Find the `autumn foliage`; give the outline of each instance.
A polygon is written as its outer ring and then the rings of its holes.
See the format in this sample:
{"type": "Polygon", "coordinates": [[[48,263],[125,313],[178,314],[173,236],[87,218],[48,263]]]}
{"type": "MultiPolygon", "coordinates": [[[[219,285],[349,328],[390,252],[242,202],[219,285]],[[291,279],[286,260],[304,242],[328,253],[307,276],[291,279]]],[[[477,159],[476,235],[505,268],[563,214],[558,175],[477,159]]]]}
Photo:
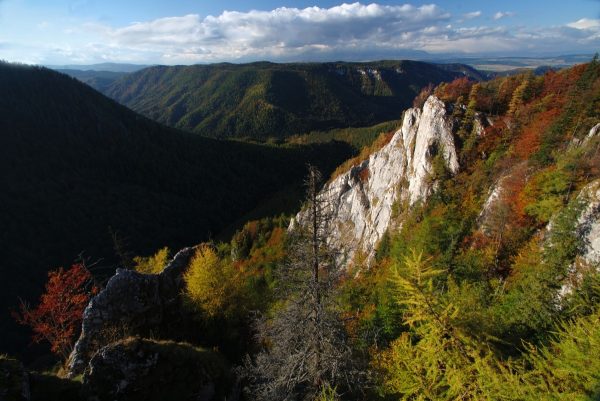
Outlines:
{"type": "Polygon", "coordinates": [[[467,98],[469,94],[474,83],[466,77],[460,77],[449,83],[442,83],[436,88],[435,93],[440,99],[446,102],[456,102],[459,97],[467,98]]]}
{"type": "Polygon", "coordinates": [[[62,268],[49,272],[45,290],[37,307],[31,308],[25,303],[21,301],[20,312],[13,315],[19,324],[30,326],[34,333],[32,338],[35,343],[46,341],[50,343],[52,352],[66,360],[71,351],[74,341],[80,330],[83,313],[92,295],[98,291],[92,282],[92,276],[88,269],[82,264],[76,264],[66,271],[62,268]]]}

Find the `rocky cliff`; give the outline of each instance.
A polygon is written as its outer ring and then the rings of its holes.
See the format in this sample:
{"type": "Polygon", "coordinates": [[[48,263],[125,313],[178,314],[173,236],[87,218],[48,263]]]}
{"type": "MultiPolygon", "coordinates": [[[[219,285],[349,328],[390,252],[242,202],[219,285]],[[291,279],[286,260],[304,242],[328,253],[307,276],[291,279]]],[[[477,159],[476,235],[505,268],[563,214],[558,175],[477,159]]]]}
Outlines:
{"type": "Polygon", "coordinates": [[[96,351],[109,343],[131,335],[157,335],[169,330],[181,312],[180,295],[183,284],[182,274],[187,267],[195,248],[185,248],[176,254],[160,274],[143,274],[130,270],[118,269],[116,273],[109,281],[104,289],[92,299],[84,311],[82,331],[69,360],[69,376],[81,374],[96,351]]]}
{"type": "MultiPolygon", "coordinates": [[[[432,192],[435,185],[432,179],[433,167],[432,161],[437,156],[442,158],[447,169],[452,173],[457,173],[459,166],[453,136],[453,121],[443,102],[433,95],[424,104],[423,109],[411,108],[404,113],[402,126],[393,136],[390,142],[359,165],[355,166],[326,185],[319,195],[330,202],[333,218],[331,222],[331,238],[334,245],[344,250],[347,260],[351,260],[358,251],[363,254],[370,260],[374,255],[376,246],[392,222],[395,204],[409,207],[420,201],[424,201],[432,192]]],[[[300,222],[304,219],[302,211],[295,220],[300,222]]]]}
{"type": "MultiPolygon", "coordinates": [[[[579,287],[583,278],[587,272],[593,269],[600,271],[600,180],[596,180],[583,187],[577,197],[575,206],[579,212],[575,229],[577,237],[580,241],[578,255],[575,259],[574,263],[569,267],[568,275],[563,283],[560,293],[562,295],[571,293],[573,289],[579,287]]],[[[547,229],[552,231],[552,222],[547,229]]]]}

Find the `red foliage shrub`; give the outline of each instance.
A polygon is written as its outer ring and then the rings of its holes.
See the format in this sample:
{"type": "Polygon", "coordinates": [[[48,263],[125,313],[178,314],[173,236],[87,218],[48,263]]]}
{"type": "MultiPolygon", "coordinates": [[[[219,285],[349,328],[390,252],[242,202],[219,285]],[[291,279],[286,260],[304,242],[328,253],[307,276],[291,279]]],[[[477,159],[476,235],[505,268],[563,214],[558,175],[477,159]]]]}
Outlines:
{"type": "Polygon", "coordinates": [[[462,96],[466,100],[468,96],[474,83],[466,77],[462,77],[456,79],[448,84],[444,84],[440,85],[436,91],[436,95],[442,100],[446,102],[456,102],[457,99],[462,96]]]}
{"type": "Polygon", "coordinates": [[[522,194],[523,191],[527,182],[528,170],[527,163],[523,162],[514,166],[509,176],[507,176],[503,183],[504,190],[503,193],[504,202],[510,206],[511,213],[509,225],[517,226],[521,227],[527,225],[527,217],[524,209],[527,204],[522,194]]]}
{"type": "Polygon", "coordinates": [[[572,67],[572,68],[558,72],[550,71],[544,75],[544,83],[541,94],[541,97],[545,97],[551,95],[553,96],[553,102],[552,107],[557,108],[562,108],[566,99],[566,94],[573,85],[581,76],[585,70],[587,65],[583,64],[572,67]]]}
{"type": "Polygon", "coordinates": [[[92,275],[83,264],[75,264],[68,270],[60,269],[48,272],[48,280],[38,306],[32,309],[26,304],[21,301],[20,313],[13,313],[17,323],[30,326],[33,330],[34,334],[32,338],[34,342],[49,341],[52,352],[66,359],[71,352],[74,341],[80,330],[83,313],[92,295],[97,293],[97,289],[92,283],[92,275]]]}
{"type": "Polygon", "coordinates": [[[413,101],[413,107],[416,108],[422,108],[427,99],[433,92],[434,86],[430,82],[430,84],[423,88],[413,101]]]}

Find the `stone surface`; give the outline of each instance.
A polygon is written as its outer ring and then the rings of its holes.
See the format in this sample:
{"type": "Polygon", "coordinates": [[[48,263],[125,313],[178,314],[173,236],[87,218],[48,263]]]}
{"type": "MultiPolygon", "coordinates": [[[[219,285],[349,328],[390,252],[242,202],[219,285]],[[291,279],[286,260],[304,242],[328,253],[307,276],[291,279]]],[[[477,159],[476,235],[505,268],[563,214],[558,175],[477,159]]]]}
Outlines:
{"type": "MultiPolygon", "coordinates": [[[[574,263],[569,268],[568,274],[559,292],[560,297],[570,294],[580,283],[586,271],[590,269],[595,269],[600,271],[600,180],[595,180],[584,187],[577,196],[577,201],[581,203],[583,208],[578,218],[576,230],[578,236],[582,241],[582,248],[574,263]]],[[[548,223],[547,232],[552,231],[553,222],[548,223]]]]}
{"type": "Polygon", "coordinates": [[[586,145],[595,137],[600,133],[600,123],[592,127],[586,136],[580,139],[576,138],[572,138],[570,145],[572,147],[582,147],[586,145]]]}
{"type": "Polygon", "coordinates": [[[69,359],[69,375],[72,377],[82,373],[93,355],[100,347],[128,335],[152,335],[164,331],[166,326],[180,313],[180,301],[179,297],[183,284],[182,274],[189,264],[195,248],[185,248],[176,254],[160,274],[143,274],[131,270],[117,269],[116,273],[108,282],[105,288],[91,300],[84,312],[81,334],[69,359]]]}
{"type": "Polygon", "coordinates": [[[94,355],[83,377],[83,384],[88,400],[106,401],[119,400],[138,400],[142,401],[161,400],[188,400],[207,401],[229,399],[237,399],[230,389],[235,388],[232,375],[223,358],[216,353],[196,348],[188,344],[169,341],[155,341],[137,338],[128,338],[108,345],[102,348],[94,355]]]}
{"type": "Polygon", "coordinates": [[[584,248],[581,256],[586,263],[592,265],[596,265],[600,264],[600,180],[596,180],[584,187],[577,198],[586,204],[578,220],[578,235],[583,238],[584,248]]]}
{"type": "Polygon", "coordinates": [[[26,401],[31,399],[29,376],[20,361],[0,355],[0,400],[5,401],[26,401]]]}
{"type": "MultiPolygon", "coordinates": [[[[374,255],[376,246],[390,225],[392,218],[394,205],[398,202],[404,202],[409,206],[424,200],[432,193],[434,186],[430,179],[433,167],[431,161],[436,154],[441,153],[450,172],[456,173],[459,168],[453,136],[453,122],[443,102],[432,95],[424,105],[422,110],[414,108],[407,110],[404,114],[401,128],[395,133],[390,142],[359,165],[355,166],[326,185],[319,195],[331,201],[333,218],[332,223],[332,244],[344,250],[348,261],[360,250],[370,261],[374,255]]],[[[305,219],[301,211],[291,223],[291,227],[305,219]]]]}

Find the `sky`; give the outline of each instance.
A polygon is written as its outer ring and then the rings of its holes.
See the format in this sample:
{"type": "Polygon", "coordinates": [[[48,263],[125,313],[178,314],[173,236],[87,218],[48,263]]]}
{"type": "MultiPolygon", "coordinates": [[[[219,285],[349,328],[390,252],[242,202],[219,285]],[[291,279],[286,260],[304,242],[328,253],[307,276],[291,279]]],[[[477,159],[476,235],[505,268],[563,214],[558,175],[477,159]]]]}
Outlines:
{"type": "Polygon", "coordinates": [[[217,62],[280,61],[371,60],[376,59],[513,56],[545,56],[571,54],[591,54],[600,50],[600,0],[505,0],[500,2],[485,0],[390,1],[366,2],[261,0],[257,1],[212,0],[0,0],[0,60],[33,64],[89,64],[107,62],[146,64],[188,64],[217,62]]]}

